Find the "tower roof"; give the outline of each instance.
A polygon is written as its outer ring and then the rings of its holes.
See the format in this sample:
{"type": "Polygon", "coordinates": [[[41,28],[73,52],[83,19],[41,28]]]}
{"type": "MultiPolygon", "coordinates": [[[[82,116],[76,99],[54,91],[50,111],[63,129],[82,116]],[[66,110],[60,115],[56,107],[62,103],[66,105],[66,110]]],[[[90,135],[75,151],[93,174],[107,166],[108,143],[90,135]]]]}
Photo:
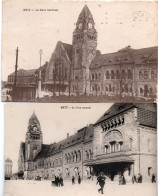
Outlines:
{"type": "Polygon", "coordinates": [[[29,121],[29,125],[36,122],[37,123],[40,125],[40,123],[34,111],[33,112],[33,113],[30,118],[29,121]]]}
{"type": "Polygon", "coordinates": [[[94,24],[93,16],[92,15],[87,5],[85,5],[80,14],[77,21],[77,24],[81,22],[83,22],[87,24],[89,22],[93,23],[94,24]]]}

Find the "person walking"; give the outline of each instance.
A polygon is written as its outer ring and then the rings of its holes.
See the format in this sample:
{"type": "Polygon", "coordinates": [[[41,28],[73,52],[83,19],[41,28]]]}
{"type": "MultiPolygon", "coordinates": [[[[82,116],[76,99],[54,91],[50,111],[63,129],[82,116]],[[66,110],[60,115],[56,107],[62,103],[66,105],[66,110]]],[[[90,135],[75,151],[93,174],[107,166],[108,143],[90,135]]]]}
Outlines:
{"type": "Polygon", "coordinates": [[[75,184],[75,179],[73,175],[72,178],[72,185],[75,184]]]}
{"type": "Polygon", "coordinates": [[[98,184],[99,182],[100,188],[101,189],[98,189],[99,194],[101,191],[101,194],[103,194],[103,190],[105,183],[105,181],[106,177],[105,179],[104,175],[102,171],[97,179],[97,183],[95,184],[98,184]]]}
{"type": "Polygon", "coordinates": [[[152,174],[152,183],[156,183],[155,176],[156,175],[152,174]]]}
{"type": "Polygon", "coordinates": [[[78,184],[82,183],[81,182],[81,178],[79,174],[78,179],[78,184]]]}
{"type": "Polygon", "coordinates": [[[120,173],[119,178],[119,185],[122,185],[122,175],[120,173]]]}
{"type": "Polygon", "coordinates": [[[59,182],[59,187],[61,186],[65,186],[63,184],[63,179],[60,175],[59,182]]]}
{"type": "Polygon", "coordinates": [[[138,181],[137,179],[138,183],[142,183],[142,176],[139,172],[138,177],[138,181]]]}
{"type": "Polygon", "coordinates": [[[126,183],[126,181],[124,175],[122,173],[122,185],[125,185],[126,183]]]}

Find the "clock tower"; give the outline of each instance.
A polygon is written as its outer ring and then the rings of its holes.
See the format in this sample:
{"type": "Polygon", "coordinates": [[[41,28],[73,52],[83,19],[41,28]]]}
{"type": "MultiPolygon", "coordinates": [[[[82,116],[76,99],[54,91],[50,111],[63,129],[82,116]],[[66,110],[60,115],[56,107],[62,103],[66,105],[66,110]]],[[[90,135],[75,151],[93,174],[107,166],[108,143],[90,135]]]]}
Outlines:
{"type": "MultiPolygon", "coordinates": [[[[39,120],[38,120],[36,115],[33,111],[33,113],[29,120],[26,136],[25,143],[25,165],[26,171],[30,171],[33,170],[33,160],[36,156],[41,150],[42,149],[43,137],[41,130],[41,128],[39,120]]],[[[29,176],[26,177],[29,178],[29,176]]]]}
{"type": "Polygon", "coordinates": [[[85,94],[83,93],[89,94],[90,88],[90,80],[89,67],[92,61],[96,54],[97,42],[97,33],[95,28],[95,24],[93,18],[93,17],[87,5],[85,5],[80,14],[77,21],[75,31],[74,29],[73,36],[73,50],[72,71],[72,82],[73,80],[72,87],[72,91],[79,92],[77,93],[85,94]]]}

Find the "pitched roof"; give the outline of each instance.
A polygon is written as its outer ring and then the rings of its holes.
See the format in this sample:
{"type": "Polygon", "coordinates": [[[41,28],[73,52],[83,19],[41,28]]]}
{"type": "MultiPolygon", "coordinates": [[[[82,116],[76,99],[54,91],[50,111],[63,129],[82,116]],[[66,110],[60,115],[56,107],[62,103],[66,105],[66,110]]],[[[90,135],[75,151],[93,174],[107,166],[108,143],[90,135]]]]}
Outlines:
{"type": "MultiPolygon", "coordinates": [[[[47,69],[48,62],[46,61],[44,65],[41,66],[41,72],[45,71],[46,67],[47,69]]],[[[38,73],[40,69],[39,67],[38,69],[36,69],[35,73],[38,73]]]]}
{"type": "Polygon", "coordinates": [[[95,124],[97,124],[105,120],[110,118],[111,117],[116,115],[124,111],[133,107],[133,103],[116,103],[112,105],[101,117],[97,120],[95,124]]]}
{"type": "Polygon", "coordinates": [[[63,149],[71,146],[74,145],[78,144],[82,142],[88,142],[92,141],[93,137],[93,132],[94,130],[93,125],[90,125],[90,126],[82,128],[83,129],[78,130],[76,134],[73,135],[68,137],[65,139],[56,143],[53,143],[49,145],[42,145],[42,149],[35,158],[34,160],[40,158],[44,157],[48,157],[57,153],[61,152],[62,150],[63,149]]]}
{"type": "Polygon", "coordinates": [[[94,132],[94,126],[92,125],[88,125],[90,126],[86,127],[86,131],[85,135],[84,142],[89,142],[93,140],[94,132]]]}
{"type": "Polygon", "coordinates": [[[147,104],[141,103],[139,104],[138,113],[138,121],[140,125],[146,126],[154,128],[158,127],[157,126],[157,119],[156,104],[154,103],[147,104]]]}
{"type": "Polygon", "coordinates": [[[63,148],[65,148],[69,147],[73,145],[75,145],[84,141],[85,131],[86,131],[86,127],[82,128],[81,130],[77,131],[77,133],[71,136],[70,136],[63,140],[56,143],[51,144],[47,153],[46,156],[49,156],[62,151],[63,148]]]}
{"type": "Polygon", "coordinates": [[[150,58],[152,55],[152,58],[156,58],[157,60],[158,52],[158,47],[154,47],[138,49],[133,49],[129,46],[127,47],[122,49],[117,52],[114,53],[102,54],[97,53],[97,54],[91,63],[90,68],[97,68],[101,66],[112,65],[123,63],[131,63],[135,62],[137,64],[147,62],[150,58]]]}
{"type": "Polygon", "coordinates": [[[63,46],[71,62],[72,62],[72,45],[66,43],[62,43],[63,46]]]}
{"type": "Polygon", "coordinates": [[[46,154],[48,150],[50,145],[42,144],[42,149],[41,150],[34,159],[35,160],[39,158],[45,157],[46,154]]]}
{"type": "Polygon", "coordinates": [[[82,10],[78,18],[77,23],[83,22],[81,23],[83,23],[83,27],[86,22],[87,24],[89,20],[90,22],[94,23],[93,17],[87,5],[85,5],[82,10]]]}
{"type": "MultiPolygon", "coordinates": [[[[35,74],[36,69],[31,69],[27,70],[21,69],[17,71],[17,75],[20,76],[30,76],[35,74]]],[[[14,76],[15,74],[15,72],[13,72],[13,73],[8,76],[14,76]]]]}
{"type": "MultiPolygon", "coordinates": [[[[17,72],[17,76],[31,76],[37,73],[38,73],[39,69],[39,68],[35,69],[27,69],[29,70],[19,69],[17,72]]],[[[48,64],[47,60],[44,65],[41,66],[41,71],[45,70],[48,64]]],[[[14,72],[9,75],[10,76],[14,76],[15,74],[15,72],[14,72]]]]}
{"type": "MultiPolygon", "coordinates": [[[[130,109],[134,107],[155,113],[156,116],[156,104],[154,103],[116,103],[114,104],[99,118],[95,124],[98,124],[105,120],[106,120],[118,114],[130,109]]],[[[147,124],[145,125],[150,125],[151,121],[149,122],[146,121],[146,124],[144,120],[141,120],[140,124],[144,123],[144,125],[147,124]]],[[[155,122],[154,125],[155,127],[155,122]]]]}
{"type": "Polygon", "coordinates": [[[40,126],[40,123],[34,111],[33,112],[33,113],[30,118],[29,121],[29,125],[30,125],[35,122],[37,122],[40,126]]]}

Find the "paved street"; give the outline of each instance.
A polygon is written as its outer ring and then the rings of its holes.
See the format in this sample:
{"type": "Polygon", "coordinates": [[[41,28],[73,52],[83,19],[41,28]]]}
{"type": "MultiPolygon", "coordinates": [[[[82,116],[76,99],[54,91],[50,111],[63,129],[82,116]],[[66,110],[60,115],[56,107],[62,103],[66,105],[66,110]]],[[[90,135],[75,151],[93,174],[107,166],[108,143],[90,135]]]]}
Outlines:
{"type": "MultiPolygon", "coordinates": [[[[77,196],[93,196],[100,195],[97,190],[100,187],[95,183],[97,182],[82,182],[79,186],[78,184],[72,185],[71,186],[71,182],[66,182],[64,183],[64,187],[54,187],[52,186],[50,181],[25,181],[19,180],[11,181],[5,181],[5,196],[50,196],[54,195],[59,196],[72,196],[70,195],[77,196]]],[[[109,196],[156,196],[156,184],[149,183],[137,184],[118,185],[118,184],[110,182],[107,182],[105,186],[104,191],[104,195],[109,196]]]]}

